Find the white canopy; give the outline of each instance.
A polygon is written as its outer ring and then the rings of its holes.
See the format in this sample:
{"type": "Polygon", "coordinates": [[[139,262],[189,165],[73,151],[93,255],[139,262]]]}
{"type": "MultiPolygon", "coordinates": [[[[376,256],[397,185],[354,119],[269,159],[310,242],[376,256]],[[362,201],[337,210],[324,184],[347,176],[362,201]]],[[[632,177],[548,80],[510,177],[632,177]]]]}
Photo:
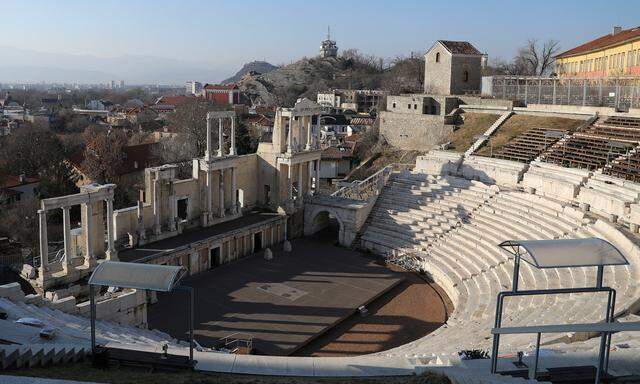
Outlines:
{"type": "Polygon", "coordinates": [[[503,242],[499,246],[511,253],[521,257],[521,259],[539,268],[577,267],[592,266],[619,265],[625,265],[629,263],[624,256],[617,248],[607,241],[599,238],[583,238],[577,239],[537,240],[512,240],[503,242]]]}
{"type": "Polygon", "coordinates": [[[89,280],[89,285],[112,286],[124,288],[145,289],[156,291],[170,292],[183,276],[186,271],[184,267],[178,266],[169,266],[149,264],[109,261],[105,261],[97,266],[89,280]]]}

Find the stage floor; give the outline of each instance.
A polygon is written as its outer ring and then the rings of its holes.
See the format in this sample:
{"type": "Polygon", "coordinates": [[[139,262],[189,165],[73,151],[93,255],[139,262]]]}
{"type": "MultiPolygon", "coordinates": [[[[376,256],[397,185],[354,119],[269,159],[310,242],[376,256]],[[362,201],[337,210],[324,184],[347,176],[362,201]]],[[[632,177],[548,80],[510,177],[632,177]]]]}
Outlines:
{"type": "MultiPolygon", "coordinates": [[[[368,304],[404,280],[401,274],[393,272],[354,251],[334,246],[325,239],[307,238],[292,241],[293,252],[285,254],[279,249],[274,251],[274,260],[264,261],[261,254],[185,279],[183,284],[195,287],[195,339],[204,346],[214,346],[220,338],[239,332],[246,333],[252,336],[255,353],[274,355],[289,355],[355,312],[359,306],[368,304]]],[[[165,331],[182,340],[187,340],[187,304],[185,295],[181,293],[158,294],[158,303],[150,306],[148,313],[149,327],[165,331]]]]}

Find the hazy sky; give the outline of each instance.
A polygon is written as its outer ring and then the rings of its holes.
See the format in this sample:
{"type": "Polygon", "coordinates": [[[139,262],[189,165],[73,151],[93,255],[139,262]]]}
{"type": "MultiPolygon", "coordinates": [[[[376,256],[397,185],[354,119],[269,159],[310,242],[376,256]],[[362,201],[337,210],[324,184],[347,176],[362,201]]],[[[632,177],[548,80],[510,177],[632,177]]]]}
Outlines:
{"type": "Polygon", "coordinates": [[[603,0],[539,1],[460,0],[450,1],[392,0],[255,1],[251,0],[100,0],[0,0],[1,20],[0,46],[18,47],[40,51],[107,56],[134,54],[208,62],[223,68],[237,69],[244,62],[256,59],[264,59],[275,64],[286,63],[304,56],[316,55],[328,24],[340,48],[358,48],[363,52],[388,57],[424,50],[436,39],[468,40],[492,57],[510,57],[528,37],[559,39],[565,49],[610,31],[614,23],[629,28],[640,22],[640,1],[603,0]]]}

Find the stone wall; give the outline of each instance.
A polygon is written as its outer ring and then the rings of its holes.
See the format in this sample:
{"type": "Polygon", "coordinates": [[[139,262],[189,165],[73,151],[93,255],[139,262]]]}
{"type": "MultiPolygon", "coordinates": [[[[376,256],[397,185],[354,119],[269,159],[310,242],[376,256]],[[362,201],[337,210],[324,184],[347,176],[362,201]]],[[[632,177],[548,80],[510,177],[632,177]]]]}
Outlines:
{"type": "Polygon", "coordinates": [[[389,112],[381,112],[380,134],[384,137],[390,145],[407,150],[415,150],[426,151],[434,148],[448,141],[451,133],[453,132],[453,126],[444,125],[443,117],[438,115],[421,115],[405,114],[389,112]]]}
{"type": "Polygon", "coordinates": [[[424,88],[424,93],[447,95],[451,93],[451,76],[452,56],[446,49],[439,44],[436,44],[433,49],[427,52],[425,56],[425,65],[424,88]],[[436,57],[439,53],[439,62],[436,62],[436,57]]]}
{"type": "Polygon", "coordinates": [[[458,95],[473,92],[473,93],[480,92],[482,79],[481,68],[481,56],[454,55],[452,58],[450,93],[458,95]],[[468,79],[465,79],[465,71],[468,75],[468,79]]]}

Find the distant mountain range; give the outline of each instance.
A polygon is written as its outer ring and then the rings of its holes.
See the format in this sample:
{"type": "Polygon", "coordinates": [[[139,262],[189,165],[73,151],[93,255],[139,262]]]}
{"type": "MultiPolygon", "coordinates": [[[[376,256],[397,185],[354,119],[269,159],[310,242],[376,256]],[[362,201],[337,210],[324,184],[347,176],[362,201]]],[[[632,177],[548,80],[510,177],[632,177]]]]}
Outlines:
{"type": "Polygon", "coordinates": [[[113,80],[123,80],[128,84],[183,84],[187,81],[194,80],[205,82],[216,82],[223,78],[228,71],[205,62],[195,62],[149,56],[133,55],[105,58],[88,55],[79,55],[59,53],[48,53],[8,47],[0,47],[0,82],[24,82],[101,83],[113,80]]]}
{"type": "Polygon", "coordinates": [[[278,67],[271,64],[265,61],[255,61],[244,64],[242,68],[233,76],[224,80],[223,83],[227,84],[230,83],[234,83],[240,81],[245,75],[250,73],[259,74],[265,74],[270,72],[278,68],[278,67]]]}

